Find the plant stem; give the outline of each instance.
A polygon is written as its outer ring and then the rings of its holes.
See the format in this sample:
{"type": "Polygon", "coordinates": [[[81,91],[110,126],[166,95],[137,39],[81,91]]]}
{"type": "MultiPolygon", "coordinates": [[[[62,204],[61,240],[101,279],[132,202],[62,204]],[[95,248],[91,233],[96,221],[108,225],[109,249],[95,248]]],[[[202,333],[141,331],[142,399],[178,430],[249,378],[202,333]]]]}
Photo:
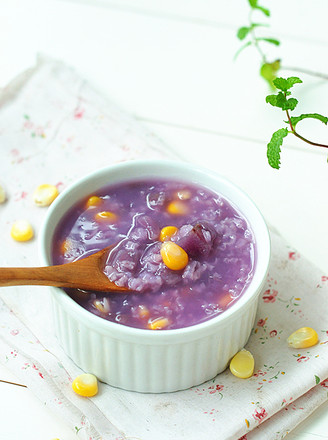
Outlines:
{"type": "MultiPolygon", "coordinates": [[[[256,34],[254,30],[253,25],[252,15],[255,9],[251,8],[249,12],[249,26],[251,29],[250,33],[252,37],[252,44],[256,49],[260,55],[262,60],[263,65],[264,64],[268,63],[267,58],[265,54],[262,50],[257,40],[256,34]]],[[[297,67],[289,66],[280,66],[279,70],[286,70],[303,73],[308,75],[326,80],[328,80],[328,75],[323,73],[297,67]]]]}
{"type": "Polygon", "coordinates": [[[317,143],[311,141],[305,138],[296,132],[295,128],[293,127],[289,113],[289,112],[287,109],[286,112],[290,127],[293,134],[300,139],[309,144],[315,146],[326,148],[328,148],[328,145],[317,143]]]}
{"type": "Polygon", "coordinates": [[[295,67],[285,66],[281,66],[280,69],[283,70],[288,70],[303,73],[312,76],[320,78],[326,80],[328,80],[328,75],[318,72],[313,71],[306,69],[295,67]]]}
{"type": "Polygon", "coordinates": [[[262,59],[262,63],[264,64],[267,63],[266,55],[264,53],[260,47],[254,30],[253,25],[252,17],[253,9],[251,9],[249,13],[249,25],[251,29],[250,34],[251,32],[252,39],[252,43],[259,53],[262,59]]]}

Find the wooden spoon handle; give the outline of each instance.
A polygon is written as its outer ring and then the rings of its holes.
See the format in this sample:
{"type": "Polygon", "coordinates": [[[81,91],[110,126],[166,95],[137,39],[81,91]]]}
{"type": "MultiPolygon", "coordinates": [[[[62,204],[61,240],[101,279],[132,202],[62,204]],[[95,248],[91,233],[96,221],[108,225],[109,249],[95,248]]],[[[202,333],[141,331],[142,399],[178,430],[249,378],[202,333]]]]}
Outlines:
{"type": "Polygon", "coordinates": [[[72,268],[70,264],[63,265],[44,267],[14,268],[0,268],[0,286],[36,285],[43,285],[59,287],[84,288],[90,288],[91,284],[90,275],[86,280],[82,273],[78,272],[72,268]],[[87,283],[87,287],[83,285],[87,283]]]}
{"type": "Polygon", "coordinates": [[[40,285],[71,288],[78,288],[83,290],[106,291],[125,291],[128,289],[120,287],[109,281],[107,277],[96,267],[94,267],[94,272],[90,271],[90,265],[84,264],[80,261],[56,266],[21,268],[0,268],[0,287],[8,286],[31,285],[40,285]]]}

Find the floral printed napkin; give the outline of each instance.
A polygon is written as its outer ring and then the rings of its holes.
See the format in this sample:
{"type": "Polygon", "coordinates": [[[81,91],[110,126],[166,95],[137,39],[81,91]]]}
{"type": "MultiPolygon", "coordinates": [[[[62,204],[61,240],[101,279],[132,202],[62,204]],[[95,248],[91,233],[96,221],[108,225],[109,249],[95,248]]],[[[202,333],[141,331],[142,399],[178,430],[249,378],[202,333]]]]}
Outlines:
{"type": "MultiPolygon", "coordinates": [[[[272,245],[272,260],[266,286],[260,298],[259,307],[253,331],[246,348],[254,354],[256,362],[254,375],[248,380],[237,379],[227,370],[209,382],[181,392],[154,395],[129,392],[101,384],[99,394],[91,399],[81,398],[71,391],[71,380],[82,371],[64,354],[53,333],[50,294],[47,288],[41,287],[2,288],[0,304],[0,361],[15,373],[49,409],[56,411],[76,432],[79,438],[87,440],[121,440],[128,439],[151,440],[183,439],[194,440],[201,438],[226,440],[231,439],[266,440],[282,438],[327,399],[328,391],[328,278],[285,243],[276,232],[271,231],[272,245]],[[295,329],[308,325],[316,329],[320,339],[319,344],[309,349],[295,350],[287,346],[286,339],[295,329]]],[[[36,239],[27,243],[16,243],[10,237],[10,226],[18,217],[28,219],[34,226],[37,235],[47,209],[33,206],[31,194],[42,183],[54,184],[61,190],[77,178],[106,164],[138,158],[165,158],[175,156],[161,141],[115,107],[92,88],[71,69],[58,62],[41,58],[35,67],[22,75],[0,92],[0,183],[7,189],[8,201],[0,207],[1,250],[0,266],[38,266],[36,239]]]]}

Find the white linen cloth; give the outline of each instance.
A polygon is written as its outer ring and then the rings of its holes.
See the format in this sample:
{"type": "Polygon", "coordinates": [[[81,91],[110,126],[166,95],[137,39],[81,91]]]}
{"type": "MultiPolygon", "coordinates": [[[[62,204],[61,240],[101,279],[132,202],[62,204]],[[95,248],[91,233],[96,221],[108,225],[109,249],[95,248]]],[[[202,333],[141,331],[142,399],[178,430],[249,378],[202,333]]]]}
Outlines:
{"type": "MultiPolygon", "coordinates": [[[[79,397],[71,390],[71,380],[82,372],[64,353],[54,336],[51,315],[50,293],[47,287],[19,287],[1,288],[0,313],[0,361],[21,379],[49,409],[57,412],[76,432],[78,437],[85,440],[129,440],[231,439],[266,440],[281,439],[327,399],[328,385],[328,278],[285,243],[276,232],[271,231],[272,245],[272,258],[267,284],[261,295],[255,325],[246,348],[255,356],[255,374],[248,380],[237,379],[227,370],[208,382],[184,391],[159,395],[128,392],[101,383],[99,394],[91,399],[79,397]],[[293,331],[304,326],[316,328],[320,339],[319,344],[308,349],[294,350],[287,346],[286,339],[293,331]]],[[[79,177],[98,168],[120,161],[141,158],[166,158],[175,156],[165,144],[97,92],[73,70],[58,62],[44,58],[0,92],[0,184],[6,188],[9,200],[0,206],[1,266],[39,266],[37,253],[37,235],[47,209],[34,206],[32,199],[33,190],[40,184],[47,183],[55,184],[61,190],[79,177]],[[10,236],[10,225],[18,218],[24,218],[32,223],[36,232],[36,239],[27,243],[15,243],[10,236]]]]}

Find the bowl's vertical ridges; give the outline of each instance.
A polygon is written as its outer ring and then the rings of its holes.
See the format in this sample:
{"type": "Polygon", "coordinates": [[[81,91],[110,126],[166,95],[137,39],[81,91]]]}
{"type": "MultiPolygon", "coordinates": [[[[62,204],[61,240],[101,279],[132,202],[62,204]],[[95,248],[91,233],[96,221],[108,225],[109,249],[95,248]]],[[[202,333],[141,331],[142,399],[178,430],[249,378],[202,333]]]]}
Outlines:
{"type": "Polygon", "coordinates": [[[183,363],[186,357],[186,349],[184,345],[178,345],[170,345],[166,347],[165,364],[165,379],[163,383],[163,388],[167,389],[171,387],[178,390],[185,379],[185,367],[183,363]]]}
{"type": "MultiPolygon", "coordinates": [[[[217,362],[217,344],[213,335],[212,335],[206,339],[205,349],[204,354],[202,374],[200,378],[202,382],[209,379],[218,373],[218,368],[219,366],[217,362]]],[[[199,371],[198,374],[199,376],[199,371]]]]}
{"type": "Polygon", "coordinates": [[[231,356],[231,352],[235,349],[233,347],[234,341],[234,328],[230,326],[226,326],[225,330],[222,336],[219,336],[217,343],[217,347],[216,361],[218,366],[218,370],[224,369],[227,363],[231,356]]]}
{"type": "MultiPolygon", "coordinates": [[[[174,386],[177,388],[189,388],[193,382],[192,383],[193,376],[193,372],[191,368],[195,358],[197,359],[198,352],[196,343],[185,343],[179,349],[179,346],[175,346],[175,351],[176,351],[175,355],[179,358],[180,364],[180,369],[178,370],[176,380],[174,386]]],[[[200,369],[197,369],[197,373],[199,374],[200,369]]],[[[169,385],[169,376],[167,382],[169,385]]]]}
{"type": "Polygon", "coordinates": [[[200,340],[196,340],[193,345],[193,350],[192,357],[193,361],[189,367],[189,371],[192,383],[193,384],[195,384],[197,380],[198,372],[200,368],[200,365],[202,361],[199,356],[200,349],[202,344],[200,340]]]}
{"type": "Polygon", "coordinates": [[[125,341],[112,337],[110,333],[104,334],[82,322],[75,319],[73,314],[64,310],[54,300],[54,308],[55,326],[59,340],[67,353],[84,371],[93,373],[101,380],[114,386],[134,391],[155,393],[175,391],[198,385],[213,378],[226,368],[232,356],[245,345],[251,331],[256,314],[257,302],[255,297],[238,316],[209,334],[191,341],[162,344],[141,343],[137,336],[135,340],[125,341]]]}
{"type": "MultiPolygon", "coordinates": [[[[138,350],[138,346],[133,346],[133,352],[135,367],[135,371],[143,371],[144,377],[149,377],[150,371],[149,372],[150,369],[149,362],[145,362],[144,360],[147,356],[147,347],[142,347],[142,348],[138,350]]],[[[135,374],[133,382],[133,389],[137,390],[142,389],[143,385],[143,379],[141,375],[135,374]]]]}
{"type": "Polygon", "coordinates": [[[101,371],[109,371],[110,376],[111,375],[116,374],[120,374],[119,366],[118,364],[118,360],[116,356],[112,356],[112,353],[115,353],[117,350],[117,345],[118,343],[116,339],[110,340],[109,342],[108,337],[107,339],[105,335],[102,335],[102,343],[104,350],[103,356],[102,369],[101,371]]]}
{"type": "Polygon", "coordinates": [[[81,357],[82,352],[78,349],[80,345],[81,345],[79,341],[80,339],[77,335],[77,324],[75,320],[73,319],[67,319],[67,315],[66,318],[66,323],[67,333],[74,336],[70,338],[67,338],[67,344],[68,350],[71,355],[72,359],[76,359],[79,361],[81,357]]]}

